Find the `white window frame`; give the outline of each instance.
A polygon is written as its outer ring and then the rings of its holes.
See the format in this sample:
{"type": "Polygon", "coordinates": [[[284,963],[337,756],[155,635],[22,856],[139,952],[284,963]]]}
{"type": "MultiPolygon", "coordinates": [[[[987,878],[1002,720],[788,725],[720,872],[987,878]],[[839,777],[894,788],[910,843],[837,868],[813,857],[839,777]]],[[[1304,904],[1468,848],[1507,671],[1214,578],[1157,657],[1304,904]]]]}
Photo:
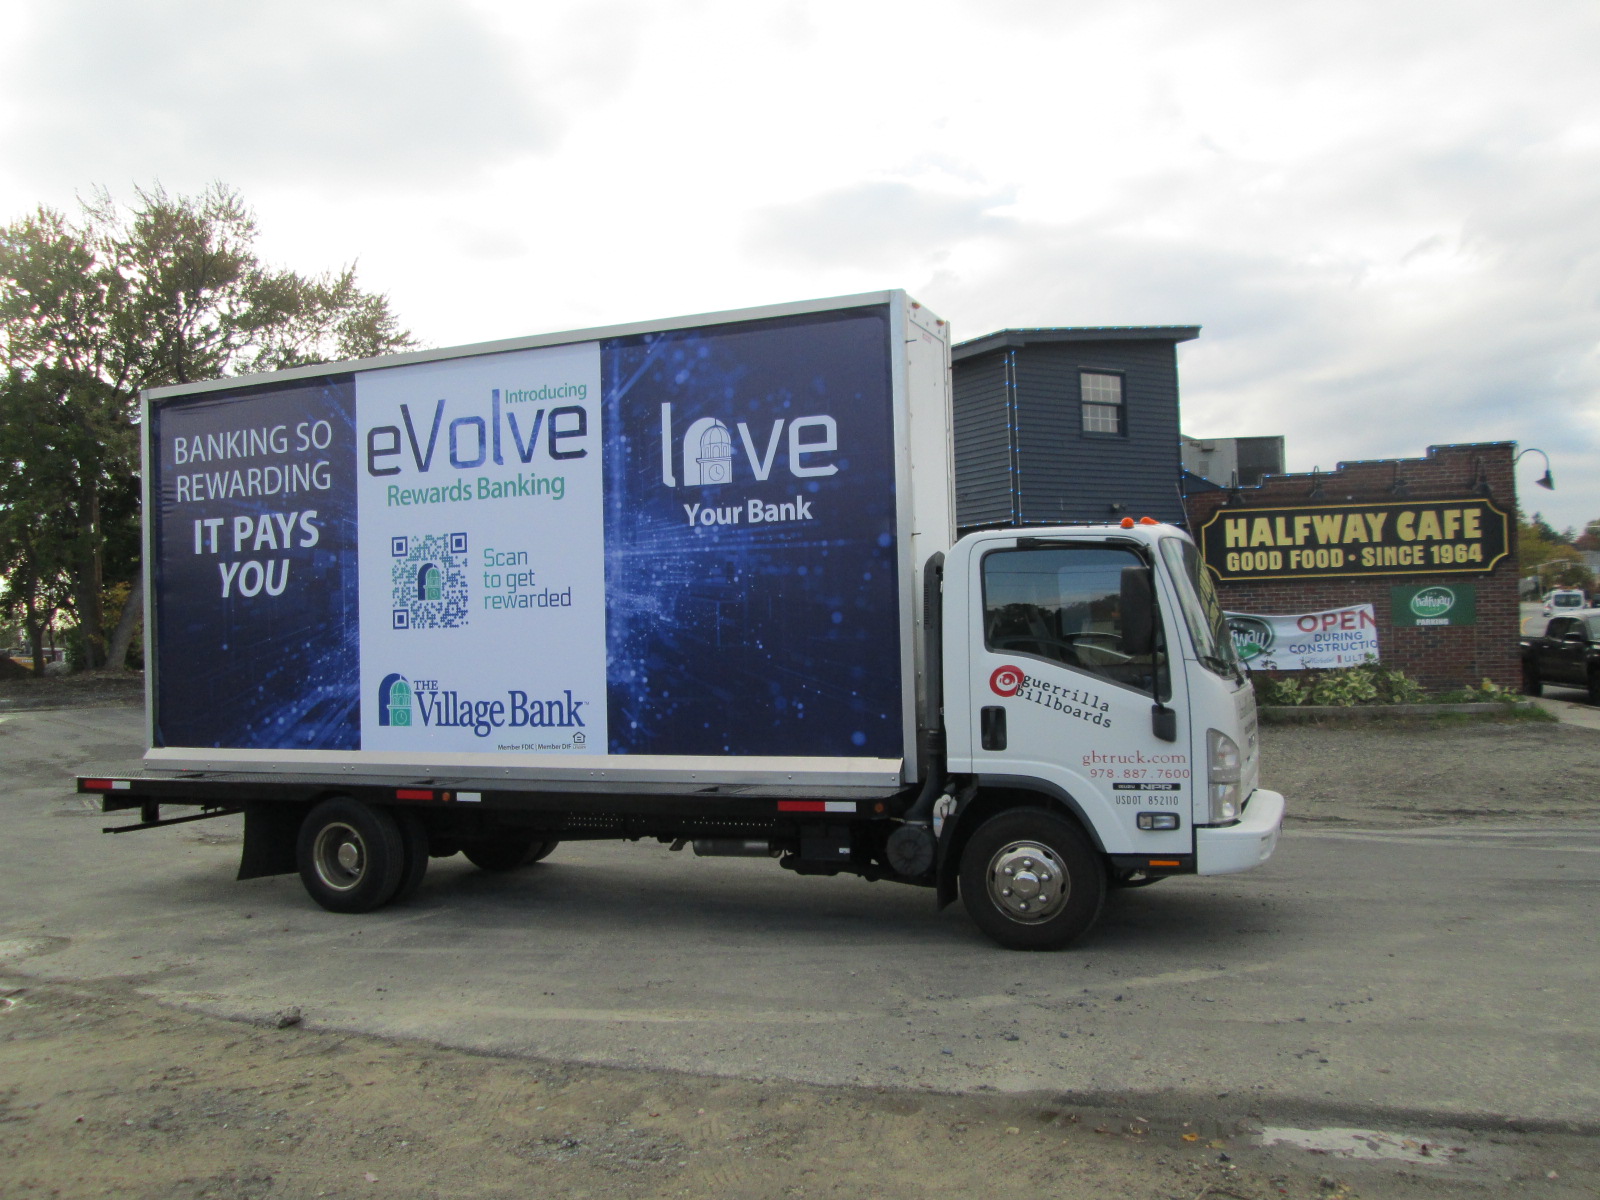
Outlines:
{"type": "Polygon", "coordinates": [[[1117,372],[1080,369],[1081,425],[1084,433],[1120,436],[1125,432],[1124,376],[1117,372]],[[1115,399],[1106,398],[1111,389],[1099,384],[1101,380],[1115,380],[1115,399]]]}

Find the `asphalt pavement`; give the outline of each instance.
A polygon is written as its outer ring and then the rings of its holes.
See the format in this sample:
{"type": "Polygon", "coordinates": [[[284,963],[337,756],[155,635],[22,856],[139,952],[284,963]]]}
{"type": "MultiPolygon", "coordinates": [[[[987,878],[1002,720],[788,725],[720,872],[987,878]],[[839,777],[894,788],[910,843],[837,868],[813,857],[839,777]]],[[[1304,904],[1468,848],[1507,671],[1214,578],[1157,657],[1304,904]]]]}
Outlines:
{"type": "Polygon", "coordinates": [[[1290,827],[1270,864],[1237,877],[1175,879],[1117,896],[1091,939],[1062,954],[1017,954],[992,947],[956,907],[935,913],[930,892],[845,878],[799,878],[761,860],[702,860],[652,844],[563,844],[547,862],[512,875],[484,875],[459,858],[436,861],[416,901],[360,917],[336,916],[316,908],[293,876],[236,883],[237,817],[113,837],[97,831],[128,818],[102,816],[70,789],[75,764],[136,755],[141,717],[125,707],[0,714],[7,886],[0,896],[0,968],[59,981],[117,981],[168,1003],[257,1020],[297,1007],[308,1026],[417,1038],[468,1049],[729,1076],[964,1091],[1046,1091],[1088,1098],[1225,1098],[1230,1105],[1494,1123],[1508,1120],[1600,1130],[1600,1006],[1593,1004],[1600,824],[1505,828],[1471,824],[1412,830],[1290,827]]]}

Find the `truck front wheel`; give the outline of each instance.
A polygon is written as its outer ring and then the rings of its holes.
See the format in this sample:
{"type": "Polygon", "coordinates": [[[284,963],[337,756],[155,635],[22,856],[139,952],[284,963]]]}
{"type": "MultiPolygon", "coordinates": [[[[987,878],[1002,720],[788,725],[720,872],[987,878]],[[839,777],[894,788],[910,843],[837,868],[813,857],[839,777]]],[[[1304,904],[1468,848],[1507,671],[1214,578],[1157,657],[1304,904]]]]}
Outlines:
{"type": "Polygon", "coordinates": [[[968,913],[984,933],[1005,948],[1023,950],[1053,950],[1071,943],[1091,929],[1102,909],[1107,891],[1106,869],[1078,829],[1068,821],[1041,809],[1014,809],[992,817],[976,830],[961,855],[960,894],[968,913]]]}
{"type": "Polygon", "coordinates": [[[405,875],[406,845],[399,824],[391,813],[346,797],[334,797],[316,806],[302,824],[297,841],[297,863],[305,889],[320,906],[332,912],[359,913],[377,909],[395,896],[405,875]]]}

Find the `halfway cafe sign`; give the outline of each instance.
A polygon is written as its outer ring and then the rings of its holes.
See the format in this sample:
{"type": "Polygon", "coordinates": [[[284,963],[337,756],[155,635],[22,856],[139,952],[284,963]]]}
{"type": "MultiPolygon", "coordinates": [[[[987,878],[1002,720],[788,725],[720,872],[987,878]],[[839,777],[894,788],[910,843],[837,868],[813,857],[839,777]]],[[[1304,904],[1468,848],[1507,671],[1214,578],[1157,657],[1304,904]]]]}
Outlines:
{"type": "Polygon", "coordinates": [[[1369,603],[1314,613],[1291,615],[1264,615],[1226,612],[1224,616],[1241,662],[1250,670],[1299,670],[1349,667],[1379,657],[1375,608],[1369,603]]]}
{"type": "Polygon", "coordinates": [[[1483,573],[1491,572],[1508,551],[1508,517],[1485,498],[1472,499],[1273,508],[1219,508],[1197,532],[1203,560],[1221,581],[1241,581],[1319,577],[1483,573]]]}

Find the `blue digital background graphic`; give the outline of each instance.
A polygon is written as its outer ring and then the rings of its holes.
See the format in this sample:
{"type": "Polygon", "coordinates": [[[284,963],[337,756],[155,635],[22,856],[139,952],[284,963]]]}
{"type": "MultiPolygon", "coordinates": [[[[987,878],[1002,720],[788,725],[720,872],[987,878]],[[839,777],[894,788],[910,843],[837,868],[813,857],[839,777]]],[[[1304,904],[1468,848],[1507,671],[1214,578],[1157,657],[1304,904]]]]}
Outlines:
{"type": "Polygon", "coordinates": [[[360,740],[355,398],[353,377],[346,374],[266,389],[238,389],[153,407],[152,419],[156,663],[154,745],[264,749],[359,749],[360,740]],[[180,498],[178,478],[292,463],[306,469],[326,462],[325,486],[277,494],[199,500],[180,498]],[[178,463],[176,440],[262,430],[284,426],[291,453],[178,463]],[[317,544],[304,548],[305,527],[296,522],[290,548],[248,545],[234,552],[234,518],[316,510],[317,544]],[[281,595],[241,595],[236,575],[225,599],[218,565],[251,561],[276,563],[287,575],[281,595]],[[209,552],[209,533],[202,532],[203,551],[196,554],[194,521],[220,518],[218,553],[209,552]],[[297,431],[327,422],[316,436],[328,444],[297,452],[297,431]]]}
{"type": "MultiPolygon", "coordinates": [[[[606,558],[609,749],[616,754],[760,755],[899,758],[903,755],[889,318],[886,305],[853,310],[619,338],[602,343],[606,492],[606,558]],[[789,470],[788,423],[824,414],[837,424],[837,450],[802,455],[802,466],[837,465],[835,474],[797,479],[789,470]],[[688,483],[682,441],[692,425],[715,419],[727,432],[700,462],[701,481],[688,483]],[[750,501],[789,507],[796,519],[748,523],[750,501]],[[741,514],[737,524],[692,525],[684,506],[741,514]],[[671,405],[673,487],[664,482],[662,405],[671,405]],[[738,425],[743,422],[758,456],[771,455],[766,481],[757,480],[738,425]]],[[[815,445],[823,436],[813,424],[800,442],[815,445]]]]}

